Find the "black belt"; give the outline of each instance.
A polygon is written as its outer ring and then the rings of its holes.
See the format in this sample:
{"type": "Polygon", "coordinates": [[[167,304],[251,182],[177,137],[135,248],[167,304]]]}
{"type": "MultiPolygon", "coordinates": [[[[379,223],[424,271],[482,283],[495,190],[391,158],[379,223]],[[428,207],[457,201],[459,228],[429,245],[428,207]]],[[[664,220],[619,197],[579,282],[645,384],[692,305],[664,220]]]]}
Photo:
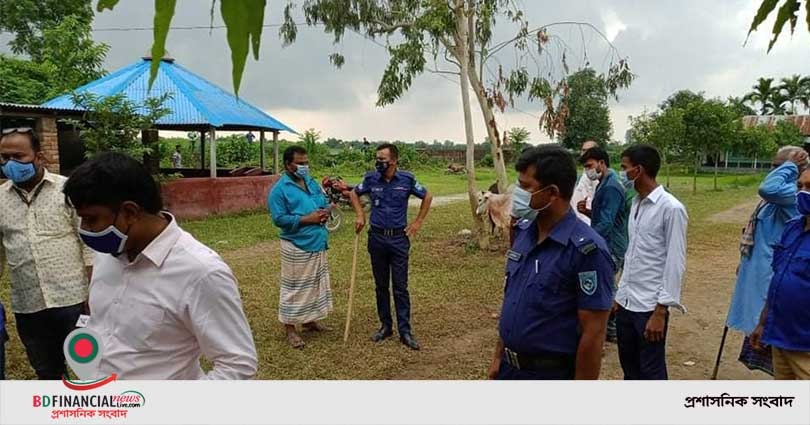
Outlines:
{"type": "Polygon", "coordinates": [[[571,368],[575,368],[576,358],[575,354],[552,353],[550,352],[530,355],[517,353],[505,347],[504,352],[504,359],[506,363],[515,368],[520,370],[537,371],[557,370],[571,368]]]}
{"type": "Polygon", "coordinates": [[[374,226],[370,226],[370,233],[379,234],[385,236],[401,236],[406,235],[405,228],[383,228],[374,226]]]}

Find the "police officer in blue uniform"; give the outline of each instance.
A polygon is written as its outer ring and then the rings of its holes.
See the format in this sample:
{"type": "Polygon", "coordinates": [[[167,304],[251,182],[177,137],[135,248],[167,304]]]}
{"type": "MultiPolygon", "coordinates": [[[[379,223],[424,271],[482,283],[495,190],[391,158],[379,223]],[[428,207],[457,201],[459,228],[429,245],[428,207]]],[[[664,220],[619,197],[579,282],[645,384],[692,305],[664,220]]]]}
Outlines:
{"type": "Polygon", "coordinates": [[[515,167],[519,173],[518,185],[513,194],[513,213],[518,219],[513,246],[507,253],[506,280],[499,330],[500,335],[488,375],[492,379],[598,379],[607,321],[613,302],[612,280],[614,275],[614,267],[607,244],[593,229],[577,218],[569,206],[577,176],[573,156],[557,145],[545,145],[524,150],[515,167]]]}
{"type": "Polygon", "coordinates": [[[410,324],[410,302],[408,290],[408,267],[410,244],[410,238],[418,232],[429,210],[432,197],[425,188],[418,183],[412,174],[396,169],[399,156],[398,148],[394,144],[386,143],[379,146],[376,151],[376,170],[365,175],[362,183],[351,192],[351,200],[357,216],[355,226],[358,233],[365,227],[365,215],[358,196],[369,194],[371,201],[371,210],[368,249],[375,281],[377,310],[381,326],[372,337],[373,342],[380,342],[393,335],[390,301],[389,281],[393,283],[393,295],[396,311],[398,331],[403,344],[414,350],[419,350],[419,345],[413,336],[410,324]],[[418,216],[409,226],[407,223],[408,198],[412,195],[422,199],[418,216]]]}

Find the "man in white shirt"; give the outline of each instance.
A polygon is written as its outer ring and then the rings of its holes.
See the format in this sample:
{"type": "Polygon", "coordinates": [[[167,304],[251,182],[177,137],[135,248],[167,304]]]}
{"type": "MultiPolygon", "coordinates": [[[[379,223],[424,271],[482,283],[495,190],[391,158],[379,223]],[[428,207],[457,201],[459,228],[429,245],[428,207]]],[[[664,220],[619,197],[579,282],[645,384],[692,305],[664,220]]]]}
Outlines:
{"type": "Polygon", "coordinates": [[[686,259],[687,212],[682,204],[655,181],[661,164],[660,155],[653,147],[645,145],[635,145],[622,152],[622,177],[625,187],[634,187],[638,194],[633,200],[628,222],[629,243],[625,258],[624,268],[615,299],[615,306],[619,357],[625,379],[667,379],[665,351],[669,312],[669,306],[686,312],[680,301],[682,282],[686,259]]]}
{"type": "Polygon", "coordinates": [[[47,172],[39,140],[32,128],[4,128],[0,137],[0,166],[7,181],[0,186],[0,275],[8,262],[11,291],[11,309],[14,314],[18,333],[26,351],[27,356],[39,379],[57,380],[67,373],[62,342],[73,329],[84,307],[88,292],[88,278],[93,255],[81,242],[78,232],[79,221],[74,210],[66,203],[62,190],[66,177],[47,172]]]}
{"type": "Polygon", "coordinates": [[[97,378],[115,373],[119,378],[156,380],[171,379],[250,379],[256,374],[257,357],[250,328],[244,313],[235,277],[219,255],[182,230],[170,214],[163,212],[159,188],[150,174],[140,163],[122,154],[109,153],[100,155],[76,169],[65,185],[64,191],[82,219],[80,233],[84,242],[97,252],[89,297],[90,317],[87,327],[101,336],[102,351],[97,378]],[[199,364],[202,355],[214,366],[207,374],[199,364]]]}
{"type": "MultiPolygon", "coordinates": [[[[582,201],[586,201],[586,209],[591,209],[592,200],[599,182],[598,180],[594,181],[586,177],[584,171],[579,179],[570,203],[572,209],[577,215],[579,219],[589,225],[591,220],[587,215],[583,214],[578,211],[578,204],[582,201]]],[[[587,151],[590,149],[599,147],[597,143],[591,139],[582,144],[580,153],[580,157],[587,151]]]]}

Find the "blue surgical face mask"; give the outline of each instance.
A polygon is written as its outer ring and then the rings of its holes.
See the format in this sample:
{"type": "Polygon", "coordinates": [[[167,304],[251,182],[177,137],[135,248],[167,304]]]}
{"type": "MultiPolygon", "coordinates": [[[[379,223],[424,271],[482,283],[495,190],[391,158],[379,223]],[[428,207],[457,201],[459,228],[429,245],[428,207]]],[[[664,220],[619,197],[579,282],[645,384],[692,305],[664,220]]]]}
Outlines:
{"type": "Polygon", "coordinates": [[[532,221],[535,219],[540,212],[546,209],[551,205],[551,201],[541,208],[535,209],[530,206],[533,196],[551,187],[551,186],[546,187],[534,192],[528,192],[517,185],[514,190],[512,196],[512,209],[511,216],[532,221]]]}
{"type": "Polygon", "coordinates": [[[295,173],[298,177],[303,179],[306,177],[310,175],[309,172],[309,166],[307,165],[297,165],[297,168],[295,173]]]}
{"type": "Polygon", "coordinates": [[[116,212],[116,217],[111,225],[101,232],[92,232],[79,228],[79,234],[81,239],[87,246],[97,252],[105,254],[109,254],[116,257],[123,253],[128,236],[127,234],[117,229],[114,224],[117,219],[118,214],[116,212]]]}
{"type": "Polygon", "coordinates": [[[2,166],[2,173],[15,184],[18,185],[28,182],[36,175],[37,171],[33,163],[34,162],[25,163],[14,160],[9,160],[6,164],[2,166]]]}
{"type": "Polygon", "coordinates": [[[390,163],[387,161],[382,161],[378,160],[377,162],[376,160],[375,167],[376,169],[379,173],[384,174],[387,170],[389,167],[390,163]]]}
{"type": "Polygon", "coordinates": [[[804,190],[797,193],[797,205],[799,213],[805,216],[810,216],[810,192],[804,190]]]}
{"type": "Polygon", "coordinates": [[[625,188],[626,189],[633,189],[634,187],[635,182],[638,178],[638,176],[634,179],[630,180],[628,176],[627,171],[622,170],[620,173],[620,181],[625,188]]]}

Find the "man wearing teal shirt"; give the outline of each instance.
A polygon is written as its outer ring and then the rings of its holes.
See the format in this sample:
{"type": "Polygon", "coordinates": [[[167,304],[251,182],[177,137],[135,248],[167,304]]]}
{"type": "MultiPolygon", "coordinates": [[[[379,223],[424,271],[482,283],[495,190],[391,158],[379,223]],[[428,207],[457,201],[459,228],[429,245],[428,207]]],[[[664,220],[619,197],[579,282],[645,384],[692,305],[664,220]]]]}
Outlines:
{"type": "Polygon", "coordinates": [[[328,233],[324,225],[328,218],[330,205],[318,184],[309,174],[308,152],[300,146],[291,146],[285,150],[283,157],[285,171],[272,189],[267,203],[274,223],[280,228],[281,248],[281,274],[279,320],[284,324],[288,342],[294,348],[303,348],[304,342],[296,329],[296,325],[302,325],[305,330],[324,331],[328,329],[317,322],[327,316],[333,306],[326,250],[328,249],[328,233]]]}

